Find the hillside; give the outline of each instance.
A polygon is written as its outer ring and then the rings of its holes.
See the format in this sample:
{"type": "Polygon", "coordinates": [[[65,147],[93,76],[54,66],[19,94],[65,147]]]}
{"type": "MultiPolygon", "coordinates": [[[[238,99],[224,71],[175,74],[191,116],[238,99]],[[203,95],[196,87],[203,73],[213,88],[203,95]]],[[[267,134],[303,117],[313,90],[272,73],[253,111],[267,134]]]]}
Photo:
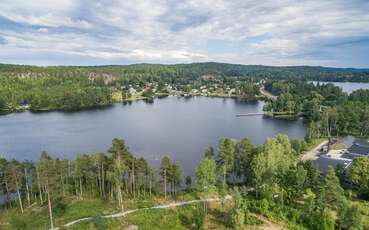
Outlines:
{"type": "Polygon", "coordinates": [[[151,76],[172,77],[186,77],[195,78],[204,75],[212,75],[230,77],[250,77],[255,78],[290,79],[296,78],[306,80],[337,81],[346,81],[369,82],[369,69],[339,68],[335,68],[316,66],[291,66],[281,67],[257,65],[245,65],[209,62],[207,63],[176,64],[171,65],[155,64],[110,65],[108,66],[55,66],[45,67],[22,65],[0,64],[0,74],[6,75],[33,76],[56,75],[54,76],[77,75],[90,76],[91,73],[112,75],[118,77],[147,77],[151,76]]]}

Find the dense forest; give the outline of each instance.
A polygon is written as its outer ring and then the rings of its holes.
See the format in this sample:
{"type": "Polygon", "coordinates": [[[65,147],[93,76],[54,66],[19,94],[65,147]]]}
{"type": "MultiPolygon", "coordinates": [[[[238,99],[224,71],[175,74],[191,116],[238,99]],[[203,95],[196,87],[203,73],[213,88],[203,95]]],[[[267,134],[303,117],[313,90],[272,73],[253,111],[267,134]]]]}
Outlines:
{"type": "Polygon", "coordinates": [[[269,91],[278,96],[278,99],[267,104],[264,109],[268,111],[281,112],[290,112],[297,115],[302,116],[311,124],[310,127],[311,134],[316,138],[320,136],[339,136],[350,135],[366,137],[369,136],[369,90],[360,89],[353,92],[349,95],[343,92],[342,89],[332,84],[316,84],[300,81],[270,81],[265,84],[265,88],[269,91]]]}
{"type": "Polygon", "coordinates": [[[67,76],[62,78],[56,77],[5,77],[0,75],[0,112],[14,112],[17,108],[28,107],[34,111],[51,110],[60,109],[64,110],[86,108],[96,106],[108,105],[112,103],[112,94],[110,88],[98,82],[90,81],[86,78],[82,77],[67,76]]]}
{"type": "Polygon", "coordinates": [[[178,64],[171,65],[153,64],[139,64],[127,65],[105,66],[71,66],[65,67],[61,66],[57,67],[43,67],[16,65],[10,65],[0,64],[0,72],[14,75],[32,73],[35,75],[40,75],[50,73],[58,73],[66,75],[71,72],[78,72],[82,75],[87,76],[91,73],[111,74],[117,77],[122,77],[122,76],[143,78],[160,77],[170,78],[174,81],[179,78],[197,79],[201,75],[215,75],[227,77],[245,77],[262,79],[266,78],[271,79],[296,79],[326,81],[346,81],[369,82],[369,69],[337,68],[333,68],[314,66],[303,66],[277,67],[257,65],[245,65],[231,64],[210,62],[208,63],[178,64]]]}
{"type": "Polygon", "coordinates": [[[185,95],[191,93],[191,89],[198,89],[202,86],[207,86],[207,95],[220,96],[234,96],[247,100],[256,100],[260,90],[255,83],[262,79],[289,79],[331,81],[354,81],[369,82],[369,69],[345,69],[301,66],[297,67],[282,67],[252,66],[217,63],[196,63],[191,64],[162,65],[156,64],[140,64],[121,66],[91,66],[87,67],[71,66],[65,67],[61,66],[45,67],[0,64],[0,113],[7,113],[29,109],[33,111],[62,110],[71,110],[110,105],[114,102],[113,94],[120,95],[118,99],[128,99],[132,96],[128,92],[131,87],[140,93],[137,98],[151,98],[155,96],[164,96],[169,94],[168,85],[175,91],[185,95]]]}
{"type": "MultiPolygon", "coordinates": [[[[368,176],[369,162],[367,157],[355,158],[351,168],[345,173],[340,166],[336,169],[330,168],[323,177],[310,161],[300,162],[299,157],[313,142],[301,140],[290,140],[284,135],[279,135],[273,138],[268,138],[261,146],[254,146],[248,139],[236,140],[224,138],[220,140],[217,149],[207,148],[203,160],[197,165],[196,178],[182,176],[181,164],[166,157],[162,158],[159,170],[151,168],[145,159],[133,157],[123,139],[114,139],[111,146],[108,150],[108,154],[100,153],[89,155],[79,155],[75,160],[55,159],[43,151],[38,162],[20,162],[13,160],[0,159],[0,193],[5,194],[14,194],[12,201],[3,206],[2,215],[8,212],[6,220],[0,218],[0,222],[9,221],[11,229],[35,229],[59,226],[65,223],[69,208],[76,202],[83,207],[84,202],[104,202],[110,206],[99,207],[114,211],[123,211],[132,206],[131,201],[137,203],[155,197],[161,197],[165,200],[170,200],[183,193],[194,194],[195,198],[208,199],[212,197],[220,197],[225,200],[229,193],[233,198],[232,206],[228,209],[221,209],[223,213],[222,221],[229,227],[240,229],[252,219],[253,215],[262,215],[285,223],[288,229],[368,229],[369,223],[363,219],[368,217],[367,211],[357,200],[369,198],[368,176]],[[40,217],[33,220],[34,215],[40,217]],[[233,184],[236,179],[237,185],[233,184]]],[[[191,229],[202,229],[207,215],[212,210],[204,202],[204,206],[197,206],[181,215],[181,226],[191,229]]],[[[102,215],[101,210],[83,210],[81,214],[73,212],[73,219],[97,212],[95,215],[102,215]]],[[[105,221],[101,218],[93,221],[92,229],[105,229],[99,227],[105,221]]],[[[170,229],[183,229],[177,226],[170,229]]]]}

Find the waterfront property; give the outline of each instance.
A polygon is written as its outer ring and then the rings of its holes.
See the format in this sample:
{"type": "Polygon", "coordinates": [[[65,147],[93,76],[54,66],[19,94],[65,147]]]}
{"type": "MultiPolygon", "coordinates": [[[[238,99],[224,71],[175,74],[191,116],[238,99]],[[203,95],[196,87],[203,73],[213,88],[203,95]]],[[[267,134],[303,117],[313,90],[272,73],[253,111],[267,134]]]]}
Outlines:
{"type": "Polygon", "coordinates": [[[369,141],[364,139],[356,139],[351,146],[351,147],[347,149],[347,153],[356,156],[369,156],[369,141]]]}
{"type": "Polygon", "coordinates": [[[343,141],[347,143],[345,144],[351,146],[343,149],[335,149],[329,150],[325,155],[324,152],[325,152],[322,148],[322,155],[318,159],[314,161],[315,166],[319,169],[320,172],[324,174],[327,170],[329,166],[336,167],[340,164],[344,166],[345,169],[349,168],[352,161],[355,157],[365,156],[369,157],[369,141],[365,139],[355,139],[350,137],[343,141]]]}

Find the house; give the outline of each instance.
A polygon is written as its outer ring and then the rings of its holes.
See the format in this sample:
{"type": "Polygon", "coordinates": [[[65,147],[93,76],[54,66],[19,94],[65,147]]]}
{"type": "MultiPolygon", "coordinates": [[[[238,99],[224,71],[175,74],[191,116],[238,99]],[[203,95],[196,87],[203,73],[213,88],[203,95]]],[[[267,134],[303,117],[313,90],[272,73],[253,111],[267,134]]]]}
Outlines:
{"type": "Polygon", "coordinates": [[[337,165],[342,164],[346,170],[349,167],[352,161],[353,160],[350,160],[342,158],[331,158],[327,156],[322,156],[313,162],[316,168],[323,174],[325,174],[328,169],[329,166],[331,166],[334,168],[338,167],[337,166],[337,165]]]}
{"type": "Polygon", "coordinates": [[[130,87],[128,90],[128,93],[132,95],[136,93],[136,90],[134,88],[130,87]]]}
{"type": "MultiPolygon", "coordinates": [[[[355,157],[365,156],[369,157],[369,141],[362,139],[357,139],[350,137],[344,140],[345,145],[350,146],[348,149],[336,150],[331,150],[327,153],[322,155],[316,160],[315,159],[314,164],[320,172],[324,174],[327,170],[330,165],[334,168],[339,164],[343,165],[345,169],[349,168],[352,161],[355,157]]],[[[325,153],[322,148],[321,152],[325,153]]]]}
{"type": "Polygon", "coordinates": [[[347,149],[347,153],[350,154],[357,156],[368,156],[369,158],[369,141],[364,139],[355,139],[352,145],[347,149]]]}

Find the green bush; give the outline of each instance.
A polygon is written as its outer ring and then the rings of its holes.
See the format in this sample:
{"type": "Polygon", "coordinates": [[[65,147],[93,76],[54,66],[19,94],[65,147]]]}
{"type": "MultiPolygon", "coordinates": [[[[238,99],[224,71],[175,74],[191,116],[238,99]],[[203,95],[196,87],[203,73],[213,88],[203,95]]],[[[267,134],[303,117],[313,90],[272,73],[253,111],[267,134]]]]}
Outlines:
{"type": "Polygon", "coordinates": [[[14,215],[11,215],[10,219],[9,223],[10,222],[11,229],[20,230],[27,229],[27,224],[25,220],[23,219],[21,215],[17,214],[12,214],[14,215]]]}
{"type": "Polygon", "coordinates": [[[267,213],[269,209],[269,205],[270,206],[268,201],[267,199],[263,199],[259,201],[259,209],[261,213],[267,213]]]}
{"type": "Polygon", "coordinates": [[[107,221],[106,219],[101,217],[102,216],[97,216],[92,219],[93,226],[97,229],[95,230],[103,230],[107,229],[107,221]]]}
{"type": "Polygon", "coordinates": [[[245,214],[243,210],[239,208],[235,208],[232,212],[231,217],[231,224],[234,230],[235,229],[239,229],[244,225],[245,221],[245,214]]]}
{"type": "Polygon", "coordinates": [[[179,218],[184,226],[185,226],[190,229],[203,229],[204,222],[205,218],[205,214],[202,206],[200,205],[194,205],[196,206],[191,206],[187,208],[183,208],[180,213],[179,218]]]}

